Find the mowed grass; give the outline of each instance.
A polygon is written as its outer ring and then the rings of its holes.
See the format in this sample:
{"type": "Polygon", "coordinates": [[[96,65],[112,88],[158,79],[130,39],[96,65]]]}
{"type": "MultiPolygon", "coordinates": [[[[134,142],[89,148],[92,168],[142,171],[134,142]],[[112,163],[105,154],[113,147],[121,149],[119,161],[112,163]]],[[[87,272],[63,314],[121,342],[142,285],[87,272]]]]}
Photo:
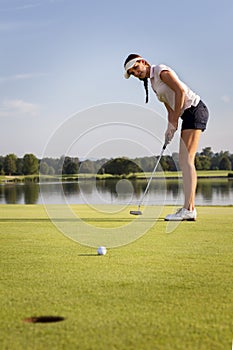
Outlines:
{"type": "MultiPolygon", "coordinates": [[[[231,349],[233,333],[233,282],[233,207],[198,207],[198,222],[184,222],[178,225],[175,231],[166,234],[166,222],[160,220],[142,237],[134,242],[123,247],[108,250],[107,256],[96,256],[96,249],[82,246],[62,235],[48,218],[42,205],[1,205],[0,210],[1,267],[0,274],[1,281],[0,298],[1,302],[0,315],[0,349],[5,350],[50,350],[71,349],[90,350],[148,350],[177,349],[204,350],[231,349]],[[51,316],[64,316],[64,321],[53,323],[24,323],[23,319],[34,316],[51,316]]],[[[88,218],[88,224],[95,223],[95,217],[88,217],[88,206],[73,206],[83,217],[88,218]]],[[[126,221],[131,219],[128,210],[120,214],[126,221]]],[[[170,211],[171,207],[165,207],[161,218],[170,211]]],[[[112,226],[117,225],[117,220],[112,220],[112,226]]]]}

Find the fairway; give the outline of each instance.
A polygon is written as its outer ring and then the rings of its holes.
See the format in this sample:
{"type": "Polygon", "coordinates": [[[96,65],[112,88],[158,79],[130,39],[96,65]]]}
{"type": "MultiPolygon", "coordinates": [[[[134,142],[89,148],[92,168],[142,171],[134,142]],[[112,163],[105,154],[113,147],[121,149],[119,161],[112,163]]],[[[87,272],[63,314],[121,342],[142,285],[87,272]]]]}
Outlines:
{"type": "MultiPolygon", "coordinates": [[[[164,216],[172,209],[166,206],[160,216],[150,228],[145,235],[131,243],[119,248],[109,249],[105,256],[97,256],[95,248],[81,245],[63,235],[49,219],[42,205],[0,205],[1,270],[0,349],[5,350],[139,350],[221,350],[231,349],[233,334],[233,282],[233,207],[197,207],[198,217],[197,222],[182,222],[170,233],[166,232],[167,222],[163,221],[164,216]],[[51,323],[29,323],[22,320],[37,316],[55,316],[64,317],[63,321],[51,323]]],[[[128,210],[107,221],[104,213],[96,219],[85,205],[74,205],[73,210],[79,212],[80,217],[91,225],[98,227],[118,227],[120,220],[122,225],[133,220],[128,210]]],[[[143,214],[140,219],[143,225],[143,214]]]]}

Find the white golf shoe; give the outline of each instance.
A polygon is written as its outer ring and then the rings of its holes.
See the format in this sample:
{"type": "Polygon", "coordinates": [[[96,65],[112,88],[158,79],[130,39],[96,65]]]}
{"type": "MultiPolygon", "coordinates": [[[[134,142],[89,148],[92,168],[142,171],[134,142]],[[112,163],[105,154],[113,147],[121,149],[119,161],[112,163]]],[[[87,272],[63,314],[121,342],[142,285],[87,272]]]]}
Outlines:
{"type": "Polygon", "coordinates": [[[165,221],[195,221],[197,216],[196,210],[195,207],[193,211],[188,210],[184,208],[180,208],[176,213],[167,215],[165,218],[165,221]]]}

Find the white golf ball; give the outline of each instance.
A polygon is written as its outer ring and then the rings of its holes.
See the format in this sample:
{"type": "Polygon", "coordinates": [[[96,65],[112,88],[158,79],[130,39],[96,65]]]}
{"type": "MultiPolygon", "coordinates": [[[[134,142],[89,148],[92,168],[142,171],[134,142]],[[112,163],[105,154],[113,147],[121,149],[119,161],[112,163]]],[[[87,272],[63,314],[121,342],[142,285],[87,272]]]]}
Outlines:
{"type": "Polygon", "coordinates": [[[108,252],[107,251],[106,247],[102,246],[100,246],[97,251],[98,255],[104,255],[108,252]]]}

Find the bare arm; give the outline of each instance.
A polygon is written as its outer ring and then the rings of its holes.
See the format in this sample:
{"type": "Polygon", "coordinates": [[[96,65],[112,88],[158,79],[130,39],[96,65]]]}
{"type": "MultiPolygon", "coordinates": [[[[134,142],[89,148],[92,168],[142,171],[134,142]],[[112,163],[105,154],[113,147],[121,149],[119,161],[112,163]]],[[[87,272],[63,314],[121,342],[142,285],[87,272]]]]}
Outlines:
{"type": "Polygon", "coordinates": [[[167,110],[168,114],[168,122],[173,125],[176,130],[178,126],[178,117],[177,119],[174,115],[174,112],[170,106],[166,103],[164,103],[165,106],[167,110]]]}
{"type": "Polygon", "coordinates": [[[171,142],[172,138],[173,138],[178,126],[178,118],[176,119],[174,119],[174,111],[165,103],[164,103],[166,108],[168,112],[168,124],[167,129],[165,133],[165,144],[167,144],[171,142]]]}
{"type": "Polygon", "coordinates": [[[185,96],[185,92],[182,86],[175,76],[171,71],[165,70],[161,72],[160,76],[161,80],[173,90],[175,94],[175,106],[174,111],[166,104],[165,103],[166,108],[168,111],[168,119],[171,124],[176,128],[177,128],[178,122],[179,117],[184,104],[185,96]]]}

